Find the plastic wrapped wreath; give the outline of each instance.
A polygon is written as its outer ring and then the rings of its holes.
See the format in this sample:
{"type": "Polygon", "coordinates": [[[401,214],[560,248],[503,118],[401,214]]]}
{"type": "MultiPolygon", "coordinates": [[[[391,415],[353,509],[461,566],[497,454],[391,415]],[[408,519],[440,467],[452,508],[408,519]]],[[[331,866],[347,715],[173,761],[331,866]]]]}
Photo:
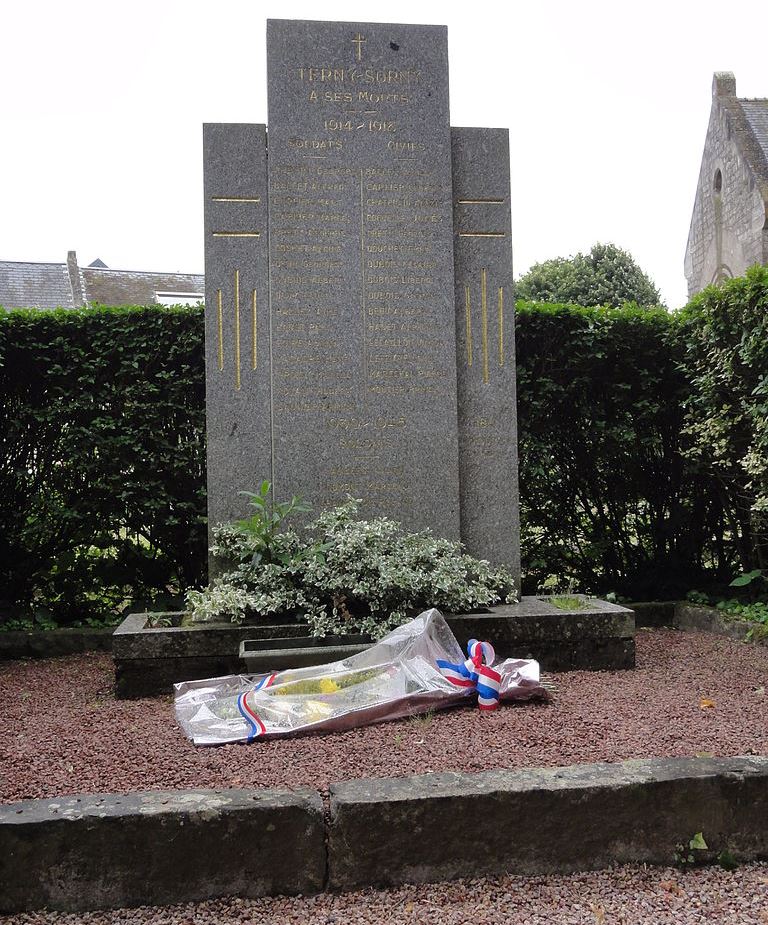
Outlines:
{"type": "Polygon", "coordinates": [[[528,659],[497,659],[491,644],[471,639],[465,655],[440,612],[432,609],[390,632],[383,639],[359,653],[331,664],[252,675],[239,675],[175,684],[175,709],[178,720],[186,735],[198,746],[242,742],[322,731],[337,731],[473,702],[482,710],[495,710],[501,702],[549,698],[548,685],[540,680],[538,662],[528,659]]]}

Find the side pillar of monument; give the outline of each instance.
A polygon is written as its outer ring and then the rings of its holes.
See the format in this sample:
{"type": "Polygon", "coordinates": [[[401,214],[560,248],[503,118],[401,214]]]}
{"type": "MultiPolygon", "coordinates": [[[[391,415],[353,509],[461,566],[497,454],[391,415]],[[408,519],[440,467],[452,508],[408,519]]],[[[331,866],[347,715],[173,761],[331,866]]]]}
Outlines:
{"type": "Polygon", "coordinates": [[[204,129],[205,260],[205,331],[207,474],[209,543],[214,525],[247,515],[249,502],[239,491],[256,491],[261,481],[272,478],[271,451],[271,385],[266,157],[266,127],[262,124],[205,124],[204,129]]]}
{"type": "Polygon", "coordinates": [[[510,568],[520,589],[520,534],[518,477],[515,346],[508,130],[477,128],[451,128],[453,179],[454,242],[461,521],[461,539],[470,554],[510,568]]]}

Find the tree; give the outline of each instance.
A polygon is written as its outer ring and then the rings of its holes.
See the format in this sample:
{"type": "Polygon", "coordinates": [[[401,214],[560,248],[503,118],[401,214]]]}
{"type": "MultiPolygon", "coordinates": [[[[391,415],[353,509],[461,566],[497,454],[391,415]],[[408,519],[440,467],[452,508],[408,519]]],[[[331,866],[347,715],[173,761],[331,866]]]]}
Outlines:
{"type": "Polygon", "coordinates": [[[634,302],[643,307],[660,305],[660,293],[649,277],[643,272],[629,253],[614,245],[597,243],[587,255],[579,253],[569,258],[555,258],[536,264],[517,281],[516,288],[516,299],[527,301],[574,304],[588,307],[606,305],[618,307],[627,302],[634,302]]]}

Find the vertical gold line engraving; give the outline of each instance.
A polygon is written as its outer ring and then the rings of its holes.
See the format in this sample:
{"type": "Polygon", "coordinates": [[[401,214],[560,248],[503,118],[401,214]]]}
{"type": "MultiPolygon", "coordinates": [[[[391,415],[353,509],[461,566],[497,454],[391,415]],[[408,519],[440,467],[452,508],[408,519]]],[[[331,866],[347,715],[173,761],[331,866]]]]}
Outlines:
{"type": "Polygon", "coordinates": [[[224,367],[224,355],[223,332],[223,318],[222,289],[217,289],[217,321],[218,343],[218,368],[221,372],[224,367]]]}
{"type": "Polygon", "coordinates": [[[251,306],[252,312],[252,347],[251,366],[252,370],[256,370],[258,363],[258,355],[257,348],[258,344],[257,335],[257,293],[255,288],[252,292],[251,306]]]}
{"type": "Polygon", "coordinates": [[[487,272],[484,267],[481,271],[481,313],[482,335],[483,378],[483,382],[488,384],[489,380],[488,355],[488,328],[487,305],[487,272]]]}
{"type": "Polygon", "coordinates": [[[471,323],[471,297],[469,285],[465,285],[465,310],[467,363],[468,367],[472,367],[473,361],[472,324],[471,323]]]}
{"type": "Polygon", "coordinates": [[[363,170],[361,167],[360,172],[360,259],[361,281],[361,300],[362,316],[363,338],[363,381],[366,388],[368,383],[367,340],[367,324],[366,309],[365,286],[365,241],[364,218],[363,177],[363,170]]]}
{"type": "Polygon", "coordinates": [[[234,332],[235,334],[235,389],[240,391],[241,385],[240,354],[240,277],[239,270],[235,270],[235,278],[234,282],[235,296],[234,332]]]}
{"type": "Polygon", "coordinates": [[[504,311],[503,298],[503,287],[499,287],[498,292],[498,337],[499,359],[499,364],[502,368],[504,365],[504,319],[503,315],[504,311]]]}

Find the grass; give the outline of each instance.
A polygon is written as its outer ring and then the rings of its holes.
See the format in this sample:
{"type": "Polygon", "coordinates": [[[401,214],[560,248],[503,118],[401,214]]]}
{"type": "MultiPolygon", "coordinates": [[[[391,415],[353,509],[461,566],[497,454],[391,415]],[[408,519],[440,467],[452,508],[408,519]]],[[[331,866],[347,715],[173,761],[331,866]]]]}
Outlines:
{"type": "Polygon", "coordinates": [[[573,595],[560,595],[553,596],[548,599],[551,604],[557,608],[564,611],[569,611],[585,609],[587,605],[585,601],[578,597],[573,595]]]}

